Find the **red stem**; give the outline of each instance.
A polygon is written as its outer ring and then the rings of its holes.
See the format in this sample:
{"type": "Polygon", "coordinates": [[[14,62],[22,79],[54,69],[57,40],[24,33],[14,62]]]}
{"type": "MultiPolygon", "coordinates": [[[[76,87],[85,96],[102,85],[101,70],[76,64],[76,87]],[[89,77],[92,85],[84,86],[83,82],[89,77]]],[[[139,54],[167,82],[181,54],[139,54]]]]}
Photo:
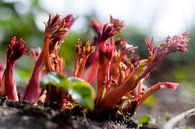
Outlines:
{"type": "Polygon", "coordinates": [[[47,72],[53,71],[54,67],[53,69],[52,64],[49,58],[50,57],[49,46],[50,42],[51,42],[50,38],[46,33],[45,35],[44,42],[44,46],[43,51],[45,59],[45,64],[47,72]]]}
{"type": "Polygon", "coordinates": [[[108,89],[109,75],[110,61],[109,61],[105,59],[106,60],[102,59],[99,59],[99,63],[98,74],[97,80],[98,88],[96,102],[97,105],[100,101],[101,103],[101,101],[106,93],[107,87],[108,89]]]}
{"type": "Polygon", "coordinates": [[[158,90],[162,88],[165,88],[166,87],[172,90],[176,90],[175,89],[178,84],[177,83],[167,82],[161,82],[163,83],[158,83],[151,86],[151,88],[147,89],[149,90],[145,92],[141,98],[138,103],[138,107],[137,105],[138,108],[147,98],[158,90]],[[172,83],[173,85],[171,88],[169,83],[172,83]]]}
{"type": "MultiPolygon", "coordinates": [[[[98,71],[99,63],[99,58],[98,49],[97,51],[96,49],[95,53],[94,53],[90,56],[93,56],[94,60],[93,65],[92,63],[86,71],[83,78],[84,78],[84,80],[88,82],[90,84],[94,83],[94,82],[96,79],[98,71]]],[[[97,49],[97,47],[95,48],[97,49]]]]}
{"type": "Polygon", "coordinates": [[[76,59],[74,69],[73,75],[75,78],[78,72],[79,66],[79,64],[78,66],[79,62],[79,59],[77,55],[76,54],[76,59]]]}
{"type": "Polygon", "coordinates": [[[81,78],[83,75],[84,70],[88,57],[83,57],[82,61],[79,68],[77,73],[77,77],[81,78]]]}
{"type": "Polygon", "coordinates": [[[13,70],[14,70],[15,62],[9,62],[11,63],[7,64],[7,66],[4,72],[3,77],[3,85],[5,86],[3,86],[5,89],[5,94],[8,98],[8,99],[12,100],[17,101],[19,100],[16,87],[16,83],[14,79],[13,70]]]}
{"type": "Polygon", "coordinates": [[[41,84],[39,84],[42,77],[42,74],[41,67],[43,63],[44,59],[44,55],[43,50],[39,57],[34,67],[33,72],[29,81],[29,82],[26,87],[25,93],[23,99],[23,100],[28,102],[32,104],[37,102],[38,98],[39,97],[41,92],[40,85],[41,84]]]}

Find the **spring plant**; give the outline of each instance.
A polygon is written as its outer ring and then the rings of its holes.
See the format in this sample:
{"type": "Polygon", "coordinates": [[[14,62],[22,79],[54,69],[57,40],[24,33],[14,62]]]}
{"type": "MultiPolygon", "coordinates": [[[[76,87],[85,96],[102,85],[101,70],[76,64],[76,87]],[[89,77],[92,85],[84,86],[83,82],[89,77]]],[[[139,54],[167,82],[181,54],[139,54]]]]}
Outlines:
{"type": "Polygon", "coordinates": [[[149,76],[153,69],[160,63],[170,54],[178,51],[184,53],[188,51],[187,47],[190,39],[188,37],[189,33],[188,32],[172,37],[167,37],[165,41],[155,45],[153,38],[151,40],[146,38],[145,42],[148,49],[148,59],[141,59],[135,52],[138,47],[136,46],[130,45],[126,39],[115,39],[115,35],[122,32],[124,28],[123,22],[110,16],[110,23],[102,24],[95,20],[91,21],[92,28],[95,32],[95,36],[92,42],[88,41],[83,45],[82,41],[78,40],[75,46],[75,64],[72,76],[66,76],[68,75],[64,70],[64,61],[58,54],[60,47],[67,35],[71,27],[75,20],[75,19],[71,14],[61,19],[59,15],[49,16],[49,20],[45,23],[44,42],[44,47],[42,48],[27,50],[26,44],[23,39],[17,40],[15,36],[10,40],[7,55],[7,60],[5,70],[1,66],[0,73],[2,80],[0,78],[0,95],[4,95],[9,99],[15,101],[24,101],[33,104],[45,104],[45,106],[54,106],[58,108],[69,109],[79,106],[90,109],[91,111],[100,112],[118,107],[118,110],[127,110],[133,114],[138,107],[151,95],[161,88],[168,88],[171,90],[176,90],[178,83],[170,82],[160,82],[151,86],[146,86],[143,81],[150,77],[149,76]],[[18,97],[16,85],[13,74],[14,67],[17,60],[24,54],[31,56],[35,63],[31,76],[22,97],[18,97]]]}

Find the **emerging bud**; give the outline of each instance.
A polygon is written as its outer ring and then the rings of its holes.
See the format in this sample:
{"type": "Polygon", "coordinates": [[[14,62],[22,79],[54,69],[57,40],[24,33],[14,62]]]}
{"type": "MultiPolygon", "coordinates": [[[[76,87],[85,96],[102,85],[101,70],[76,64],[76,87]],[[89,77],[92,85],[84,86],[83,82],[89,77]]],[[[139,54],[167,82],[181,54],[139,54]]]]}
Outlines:
{"type": "Polygon", "coordinates": [[[63,20],[65,22],[66,26],[66,27],[70,29],[70,28],[73,24],[76,19],[74,18],[72,14],[70,14],[66,16],[63,20]]]}
{"type": "Polygon", "coordinates": [[[76,55],[81,57],[82,59],[85,55],[87,57],[92,53],[93,53],[95,49],[95,45],[94,47],[90,42],[91,41],[87,41],[85,45],[86,46],[82,46],[82,42],[79,38],[76,44],[75,51],[76,51],[76,55]]]}
{"type": "Polygon", "coordinates": [[[75,67],[74,71],[73,76],[82,77],[84,70],[85,66],[89,56],[94,52],[95,48],[95,46],[93,46],[88,40],[85,45],[86,46],[82,46],[82,42],[79,38],[76,45],[76,56],[75,67]]]}
{"type": "Polygon", "coordinates": [[[57,14],[57,15],[53,17],[50,14],[48,22],[46,24],[45,32],[45,36],[47,36],[51,39],[50,46],[49,45],[50,50],[54,49],[56,43],[61,43],[67,34],[67,33],[74,22],[75,20],[71,14],[67,15],[65,18],[61,20],[60,17],[61,16],[57,14]]]}
{"type": "Polygon", "coordinates": [[[68,32],[74,21],[75,20],[72,15],[69,15],[65,17],[65,18],[61,20],[59,15],[57,13],[57,15],[53,17],[50,14],[48,22],[47,21],[44,35],[44,47],[42,53],[43,53],[43,57],[45,60],[45,64],[47,72],[52,71],[54,71],[54,67],[56,66],[53,66],[49,58],[51,53],[55,53],[55,55],[58,55],[59,47],[64,39],[68,33],[68,32]]]}
{"type": "Polygon", "coordinates": [[[113,27],[113,24],[105,24],[103,27],[101,40],[104,41],[105,41],[109,38],[117,34],[117,30],[113,27]]]}
{"type": "Polygon", "coordinates": [[[9,45],[8,51],[7,54],[7,63],[10,63],[15,61],[19,58],[26,52],[26,48],[25,43],[23,39],[20,39],[17,41],[16,37],[13,37],[10,42],[9,45]]]}
{"type": "Polygon", "coordinates": [[[168,37],[166,40],[167,44],[171,45],[170,46],[170,52],[180,51],[181,52],[187,52],[188,51],[187,47],[188,45],[189,40],[190,42],[190,38],[188,38],[189,33],[188,32],[184,32],[182,35],[178,35],[173,37],[173,38],[168,37]]]}
{"type": "Polygon", "coordinates": [[[120,19],[113,18],[111,15],[110,17],[110,23],[114,25],[113,26],[118,33],[121,33],[122,32],[124,28],[124,24],[123,21],[118,20],[120,19]]]}
{"type": "Polygon", "coordinates": [[[172,38],[171,37],[167,37],[167,39],[163,42],[159,44],[155,47],[154,48],[153,37],[151,41],[149,41],[146,37],[146,44],[148,48],[150,55],[153,56],[154,59],[157,59],[166,57],[169,53],[173,53],[174,52],[179,51],[184,53],[188,51],[187,47],[188,45],[189,40],[190,42],[190,38],[188,38],[189,33],[187,32],[186,32],[181,35],[177,35],[172,38]]]}
{"type": "Polygon", "coordinates": [[[78,40],[75,47],[76,55],[79,56],[82,54],[82,42],[79,38],[78,40]]]}
{"type": "Polygon", "coordinates": [[[94,52],[95,48],[95,46],[94,46],[88,41],[87,40],[85,48],[86,50],[85,55],[89,55],[94,52]]]}
{"type": "Polygon", "coordinates": [[[13,72],[16,60],[20,58],[26,51],[26,47],[24,43],[24,41],[25,40],[21,39],[17,41],[16,37],[13,37],[10,42],[9,45],[8,51],[7,54],[7,59],[6,68],[3,75],[3,84],[2,89],[6,90],[4,91],[3,91],[8,98],[15,101],[18,101],[18,97],[16,88],[16,84],[13,76],[13,72]]]}

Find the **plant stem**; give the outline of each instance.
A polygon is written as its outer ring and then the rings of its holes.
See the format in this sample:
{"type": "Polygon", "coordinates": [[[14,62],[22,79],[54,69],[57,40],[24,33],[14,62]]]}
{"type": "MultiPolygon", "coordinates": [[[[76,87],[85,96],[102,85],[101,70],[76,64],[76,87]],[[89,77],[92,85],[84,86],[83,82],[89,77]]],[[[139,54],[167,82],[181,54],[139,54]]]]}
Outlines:
{"type": "Polygon", "coordinates": [[[83,56],[82,61],[79,68],[77,73],[77,77],[81,78],[83,74],[84,70],[88,57],[86,57],[88,56],[84,57],[83,56]]]}
{"type": "Polygon", "coordinates": [[[33,72],[29,81],[29,82],[26,87],[25,93],[23,99],[25,101],[29,102],[33,104],[33,103],[37,103],[35,102],[37,101],[39,96],[40,96],[41,91],[40,86],[40,84],[39,84],[42,77],[42,74],[41,67],[43,63],[44,59],[44,55],[43,50],[39,57],[36,63],[35,64],[33,71],[33,72]]]}
{"type": "Polygon", "coordinates": [[[13,70],[15,65],[15,61],[13,62],[8,63],[4,72],[3,79],[3,88],[5,88],[5,94],[8,98],[8,99],[12,100],[17,101],[19,100],[16,87],[16,83],[14,79],[13,70]]]}

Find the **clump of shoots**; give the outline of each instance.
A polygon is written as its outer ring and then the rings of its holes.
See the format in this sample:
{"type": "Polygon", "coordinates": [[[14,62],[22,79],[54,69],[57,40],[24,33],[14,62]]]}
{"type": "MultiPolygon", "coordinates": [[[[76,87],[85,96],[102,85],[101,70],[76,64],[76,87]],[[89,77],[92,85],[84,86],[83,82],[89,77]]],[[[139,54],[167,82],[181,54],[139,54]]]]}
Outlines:
{"type": "Polygon", "coordinates": [[[121,98],[123,96],[128,92],[132,92],[137,86],[140,80],[146,78],[150,73],[154,67],[158,64],[166,57],[171,53],[178,51],[183,52],[187,52],[187,43],[189,42],[188,33],[184,33],[181,35],[175,36],[172,38],[168,37],[166,40],[161,43],[160,43],[155,47],[153,42],[153,38],[150,42],[147,38],[146,41],[146,43],[149,51],[150,57],[149,55],[148,59],[143,59],[138,61],[137,64],[130,66],[130,69],[132,69],[126,77],[123,83],[117,87],[111,90],[105,97],[99,105],[99,108],[105,109],[111,107],[117,103],[121,98]]]}
{"type": "MultiPolygon", "coordinates": [[[[102,111],[110,109],[118,105],[120,110],[128,110],[132,115],[138,107],[151,95],[161,88],[168,88],[171,90],[175,90],[178,84],[171,82],[160,82],[149,87],[144,84],[144,80],[148,78],[154,68],[170,54],[178,51],[184,53],[188,51],[187,47],[190,40],[188,37],[189,33],[187,32],[173,37],[169,37],[164,41],[154,46],[154,40],[146,38],[145,42],[149,52],[149,57],[145,59],[142,59],[134,52],[139,48],[128,43],[128,40],[123,38],[116,40],[114,36],[123,31],[124,27],[123,22],[110,16],[110,23],[102,24],[95,20],[92,20],[92,27],[95,32],[95,36],[92,42],[88,41],[83,45],[81,40],[78,40],[75,46],[76,56],[74,71],[71,77],[68,77],[64,70],[64,61],[58,54],[60,47],[68,33],[70,28],[76,19],[72,15],[68,15],[61,20],[59,15],[53,16],[50,15],[45,27],[44,38],[44,47],[42,49],[31,49],[27,54],[34,58],[35,64],[29,83],[27,84],[23,100],[33,104],[37,102],[40,97],[47,106],[55,105],[59,108],[71,108],[80,105],[100,113],[102,111]],[[95,89],[89,84],[94,84],[95,80],[97,85],[95,94],[95,89]]],[[[13,76],[13,71],[16,60],[20,58],[25,53],[26,48],[22,39],[18,40],[14,37],[10,42],[7,57],[6,67],[3,74],[3,80],[1,83],[1,89],[0,91],[1,95],[5,95],[12,100],[18,101],[18,97],[16,89],[16,85],[13,76]]]]}

